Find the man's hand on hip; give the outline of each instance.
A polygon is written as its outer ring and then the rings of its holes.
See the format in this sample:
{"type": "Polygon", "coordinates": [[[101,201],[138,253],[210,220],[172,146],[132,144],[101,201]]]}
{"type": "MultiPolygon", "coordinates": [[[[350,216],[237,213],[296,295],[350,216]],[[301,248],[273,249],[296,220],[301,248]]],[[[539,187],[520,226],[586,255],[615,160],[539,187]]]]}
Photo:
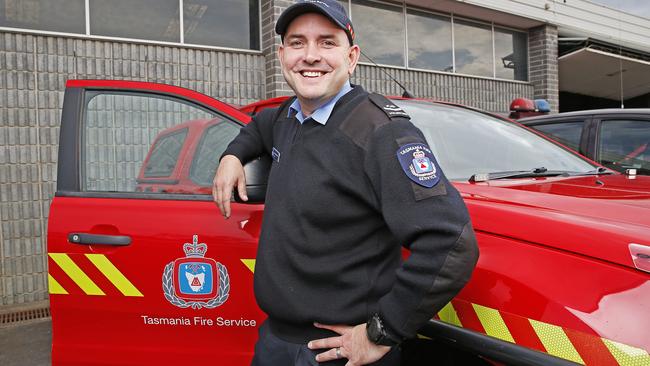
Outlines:
{"type": "Polygon", "coordinates": [[[390,351],[391,347],[374,344],[368,339],[366,331],[366,324],[361,324],[356,326],[340,325],[326,325],[315,323],[316,327],[328,329],[339,334],[340,336],[314,340],[308,343],[308,347],[313,350],[319,349],[330,348],[330,350],[321,353],[316,356],[316,361],[321,362],[329,361],[344,358],[349,359],[345,366],[357,366],[369,364],[377,361],[390,351]]]}
{"type": "Polygon", "coordinates": [[[221,160],[213,181],[213,187],[212,192],[213,198],[218,207],[225,218],[229,218],[231,213],[230,203],[233,190],[236,186],[240,197],[244,202],[248,200],[246,189],[246,181],[243,166],[240,160],[233,155],[226,155],[221,160]]]}

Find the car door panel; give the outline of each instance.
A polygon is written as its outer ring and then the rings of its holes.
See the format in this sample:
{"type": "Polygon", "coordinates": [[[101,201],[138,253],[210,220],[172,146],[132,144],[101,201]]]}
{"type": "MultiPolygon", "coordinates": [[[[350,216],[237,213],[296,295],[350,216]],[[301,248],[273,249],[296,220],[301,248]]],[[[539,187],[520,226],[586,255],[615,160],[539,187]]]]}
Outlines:
{"type": "MultiPolygon", "coordinates": [[[[167,127],[161,124],[136,146],[119,147],[145,132],[148,126],[132,130],[127,123],[140,123],[127,117],[143,115],[140,104],[129,116],[124,109],[97,107],[95,116],[89,118],[89,95],[111,94],[105,99],[126,104],[132,94],[140,98],[157,97],[149,106],[158,107],[161,95],[167,100],[198,108],[226,121],[233,114],[240,116],[229,107],[198,93],[158,84],[96,81],[69,82],[63,114],[57,193],[51,204],[48,226],[48,258],[53,326],[52,365],[135,365],[179,363],[191,359],[209,359],[228,364],[246,364],[250,362],[258,327],[265,318],[254,301],[252,267],[255,256],[263,206],[233,203],[233,213],[230,219],[223,218],[209,195],[193,194],[163,194],[136,192],[136,179],[154,132],[167,127]],[[125,245],[106,245],[105,239],[128,236],[130,242],[125,245]],[[96,123],[99,133],[92,137],[87,129],[86,124],[96,123]],[[121,124],[123,128],[120,133],[110,129],[121,124]],[[88,238],[73,236],[77,234],[96,235],[88,238]]],[[[145,113],[151,116],[162,114],[152,110],[145,113]]]]}

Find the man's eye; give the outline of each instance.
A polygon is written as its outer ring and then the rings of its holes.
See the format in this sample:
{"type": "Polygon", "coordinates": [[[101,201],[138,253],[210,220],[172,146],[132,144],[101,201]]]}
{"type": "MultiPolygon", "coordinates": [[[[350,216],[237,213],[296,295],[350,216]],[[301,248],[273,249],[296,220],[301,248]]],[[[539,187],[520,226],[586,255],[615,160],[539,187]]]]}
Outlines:
{"type": "Polygon", "coordinates": [[[291,41],[289,45],[292,47],[300,47],[304,44],[302,42],[298,40],[293,40],[295,41],[291,41]]]}
{"type": "Polygon", "coordinates": [[[336,43],[332,41],[324,41],[323,44],[325,47],[335,47],[336,45],[336,43]]]}

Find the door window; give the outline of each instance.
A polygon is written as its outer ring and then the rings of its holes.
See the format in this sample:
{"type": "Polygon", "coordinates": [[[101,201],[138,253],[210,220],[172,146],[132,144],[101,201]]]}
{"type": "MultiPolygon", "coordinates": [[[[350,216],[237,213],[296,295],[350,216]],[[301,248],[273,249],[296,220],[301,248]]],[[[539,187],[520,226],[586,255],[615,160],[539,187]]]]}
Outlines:
{"type": "MultiPolygon", "coordinates": [[[[144,189],[140,186],[146,183],[156,183],[160,185],[182,185],[183,173],[181,169],[184,159],[191,158],[189,147],[201,136],[201,128],[211,121],[222,121],[223,117],[217,117],[215,113],[179,99],[173,99],[153,94],[103,92],[90,94],[87,102],[84,129],[84,141],[82,151],[82,190],[87,191],[114,192],[133,192],[138,191],[155,192],[174,191],[165,189],[144,189]]],[[[235,136],[231,134],[217,143],[226,144],[235,136]]]]}
{"type": "Polygon", "coordinates": [[[640,174],[650,174],[650,121],[640,120],[607,120],[602,122],[601,126],[598,150],[599,163],[616,170],[621,171],[633,168],[640,174]]]}
{"type": "Polygon", "coordinates": [[[555,123],[531,126],[535,129],[545,134],[566,146],[571,148],[576,151],[579,151],[581,137],[584,121],[578,121],[574,122],[568,122],[555,123]]]}

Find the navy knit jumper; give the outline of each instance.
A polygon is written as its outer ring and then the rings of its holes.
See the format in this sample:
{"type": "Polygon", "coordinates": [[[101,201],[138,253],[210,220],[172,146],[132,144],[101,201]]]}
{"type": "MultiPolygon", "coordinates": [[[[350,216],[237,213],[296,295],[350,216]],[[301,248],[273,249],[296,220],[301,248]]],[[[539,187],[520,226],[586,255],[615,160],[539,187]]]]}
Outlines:
{"type": "Polygon", "coordinates": [[[478,251],[466,208],[458,193],[439,170],[440,180],[434,187],[427,188],[412,181],[401,167],[396,154],[400,147],[410,143],[426,143],[422,134],[394,104],[379,95],[370,95],[357,85],[338,101],[325,126],[308,119],[302,126],[294,117],[287,117],[289,102],[278,108],[264,110],[249,123],[232,142],[223,155],[234,155],[245,163],[265,153],[274,157],[268,183],[266,203],[254,277],[255,294],[259,307],[269,315],[269,323],[274,334],[287,341],[299,343],[334,335],[329,331],[313,327],[313,323],[358,325],[366,322],[376,311],[380,314],[390,332],[399,337],[410,337],[457,293],[468,280],[478,257],[478,251]],[[402,264],[401,245],[411,249],[410,257],[402,264]]]}

